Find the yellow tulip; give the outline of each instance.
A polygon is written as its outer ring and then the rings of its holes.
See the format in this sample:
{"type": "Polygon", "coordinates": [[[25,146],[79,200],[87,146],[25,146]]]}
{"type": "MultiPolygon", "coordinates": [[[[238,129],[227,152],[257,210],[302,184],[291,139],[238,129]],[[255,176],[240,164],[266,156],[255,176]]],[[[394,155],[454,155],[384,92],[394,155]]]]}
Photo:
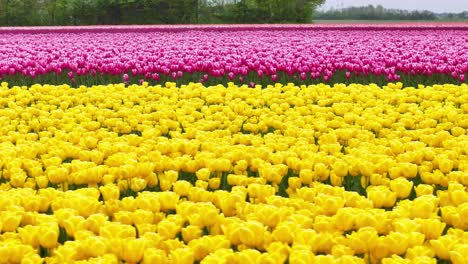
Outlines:
{"type": "Polygon", "coordinates": [[[464,244],[459,244],[455,245],[449,253],[450,255],[450,259],[453,263],[458,264],[466,263],[468,260],[468,246],[465,242],[464,244]]]}
{"type": "Polygon", "coordinates": [[[291,244],[294,240],[295,232],[297,229],[294,223],[283,222],[279,224],[278,224],[272,233],[273,238],[277,241],[282,242],[287,244],[291,244]]]}
{"type": "Polygon", "coordinates": [[[245,249],[247,250],[243,250],[237,253],[238,254],[238,258],[237,263],[257,263],[258,259],[261,257],[261,253],[258,251],[254,249],[245,249]]]}
{"type": "Polygon", "coordinates": [[[354,250],[351,248],[345,245],[337,244],[338,245],[334,245],[331,250],[331,254],[335,257],[340,257],[342,256],[349,255],[353,256],[354,254],[354,250]]]}
{"type": "Polygon", "coordinates": [[[413,202],[413,206],[412,208],[411,213],[413,217],[424,218],[428,218],[434,213],[437,208],[437,202],[438,204],[437,198],[431,195],[423,195],[425,196],[417,197],[413,202]]]}
{"type": "Polygon", "coordinates": [[[132,178],[130,181],[130,189],[135,192],[138,192],[145,189],[147,185],[147,183],[144,179],[140,178],[132,178]]]}
{"type": "Polygon", "coordinates": [[[322,181],[323,181],[327,179],[329,175],[329,171],[326,165],[322,163],[316,163],[314,166],[314,174],[322,181]]]}
{"type": "Polygon", "coordinates": [[[119,222],[126,225],[133,225],[133,216],[132,212],[124,211],[119,211],[114,213],[114,217],[115,221],[119,222]]]}
{"type": "Polygon", "coordinates": [[[108,216],[104,214],[98,213],[99,214],[94,214],[89,216],[85,221],[85,225],[87,229],[95,233],[96,234],[100,233],[99,232],[100,227],[104,225],[108,220],[108,216]]]}
{"type": "Polygon", "coordinates": [[[171,221],[165,219],[158,223],[157,228],[157,232],[162,236],[167,239],[173,239],[181,229],[181,227],[177,224],[171,221]]]}
{"type": "Polygon", "coordinates": [[[396,194],[390,190],[387,186],[372,186],[368,187],[367,192],[368,198],[372,201],[375,208],[389,207],[393,207],[396,201],[396,194]]]}
{"type": "Polygon", "coordinates": [[[449,260],[450,258],[450,252],[454,246],[458,243],[458,239],[452,236],[441,236],[436,240],[429,240],[430,244],[434,250],[436,255],[440,258],[445,260],[449,260]]]}
{"type": "Polygon", "coordinates": [[[408,181],[406,178],[400,177],[399,178],[392,180],[390,184],[391,190],[397,194],[397,197],[401,199],[409,196],[412,190],[413,186],[413,182],[408,181]]]}
{"type": "Polygon", "coordinates": [[[148,192],[140,192],[136,198],[135,200],[135,204],[137,208],[149,211],[156,213],[160,211],[160,206],[161,208],[159,197],[156,193],[148,192]]]}
{"type": "Polygon", "coordinates": [[[143,257],[145,251],[148,246],[148,242],[146,239],[142,238],[139,238],[135,239],[127,239],[124,241],[124,245],[122,255],[123,260],[127,262],[128,263],[137,263],[141,261],[143,257]]]}
{"type": "Polygon", "coordinates": [[[213,190],[215,190],[219,189],[221,183],[220,178],[210,178],[208,182],[209,183],[209,187],[213,190]]]}
{"type": "Polygon", "coordinates": [[[314,176],[314,172],[310,169],[301,169],[300,173],[299,174],[299,178],[301,179],[302,183],[306,184],[310,184],[313,180],[314,176]]]}
{"type": "Polygon", "coordinates": [[[188,264],[194,263],[194,254],[190,249],[186,248],[180,248],[170,252],[170,258],[172,259],[173,263],[188,264]]]}
{"type": "Polygon", "coordinates": [[[122,223],[107,222],[105,225],[100,228],[99,235],[105,238],[111,239],[114,238],[135,238],[136,236],[136,231],[134,227],[129,225],[121,224],[122,223]]]}
{"type": "Polygon", "coordinates": [[[288,180],[288,185],[291,190],[295,190],[301,187],[302,186],[302,182],[300,178],[298,177],[290,177],[288,180]]]}
{"type": "Polygon", "coordinates": [[[375,246],[378,239],[378,235],[376,230],[374,228],[370,227],[363,227],[357,232],[353,232],[351,235],[347,236],[347,245],[351,248],[353,249],[356,254],[368,253],[368,252],[372,251],[375,246]]]}
{"type": "Polygon", "coordinates": [[[419,184],[419,185],[415,187],[416,196],[419,197],[425,195],[432,195],[434,190],[433,186],[425,184],[419,184]]]}
{"type": "Polygon", "coordinates": [[[294,264],[301,264],[314,263],[314,254],[309,250],[301,249],[303,250],[294,250],[294,248],[291,252],[289,260],[289,263],[294,264]]]}
{"type": "Polygon", "coordinates": [[[173,189],[175,193],[181,196],[187,196],[189,193],[189,191],[192,186],[190,183],[191,182],[183,181],[175,181],[177,182],[173,183],[173,189]]]}
{"type": "Polygon", "coordinates": [[[348,175],[348,166],[345,161],[339,160],[332,165],[334,171],[336,175],[336,176],[340,177],[344,177],[344,176],[348,175]]]}
{"type": "Polygon", "coordinates": [[[160,249],[153,248],[149,248],[145,250],[143,257],[143,263],[146,264],[159,263],[163,264],[170,263],[170,262],[167,256],[166,252],[160,249]]]}
{"type": "Polygon", "coordinates": [[[421,233],[423,233],[426,237],[426,238],[430,240],[439,238],[441,235],[446,225],[446,224],[436,219],[417,219],[419,220],[421,233]]]}
{"type": "Polygon", "coordinates": [[[60,167],[52,166],[47,168],[47,176],[50,182],[54,184],[62,183],[62,182],[66,181],[68,173],[69,173],[67,169],[63,167],[60,167]]]}
{"type": "Polygon", "coordinates": [[[39,188],[44,189],[42,188],[47,188],[49,181],[47,177],[48,176],[39,176],[34,179],[36,179],[36,183],[38,187],[39,188]]]}
{"type": "Polygon", "coordinates": [[[199,238],[202,236],[202,229],[198,226],[197,226],[190,225],[182,229],[182,236],[183,240],[187,243],[192,240],[199,238]]]}
{"type": "Polygon", "coordinates": [[[40,231],[39,241],[40,245],[45,248],[51,249],[56,247],[58,243],[59,232],[59,228],[57,224],[49,224],[51,225],[44,226],[40,226],[39,233],[40,231]]]}
{"type": "Polygon", "coordinates": [[[92,258],[105,255],[108,251],[108,241],[104,238],[98,236],[94,236],[88,238],[84,241],[83,242],[86,253],[87,256],[92,258]]]}
{"type": "Polygon", "coordinates": [[[423,245],[419,245],[408,249],[405,255],[405,258],[409,259],[413,259],[422,256],[426,256],[432,258],[435,256],[435,252],[434,251],[431,247],[423,245]]]}
{"type": "Polygon", "coordinates": [[[208,180],[210,177],[211,172],[210,171],[208,168],[203,168],[201,169],[196,172],[196,177],[197,175],[198,180],[204,181],[208,181],[208,180]]]}
{"type": "Polygon", "coordinates": [[[162,192],[158,193],[158,194],[160,206],[160,209],[164,211],[177,209],[176,208],[176,206],[179,200],[179,195],[173,192],[162,192]]]}
{"type": "Polygon", "coordinates": [[[136,209],[132,214],[133,223],[136,225],[143,224],[152,224],[154,221],[154,214],[150,211],[145,210],[141,209],[136,209]]]}
{"type": "Polygon", "coordinates": [[[0,212],[0,226],[2,231],[5,232],[14,232],[19,226],[21,222],[23,216],[20,212],[10,211],[2,211],[4,212],[0,212]]]}
{"type": "Polygon", "coordinates": [[[30,254],[25,254],[21,260],[21,264],[41,264],[43,263],[43,259],[37,254],[33,253],[28,253],[30,254]]]}
{"type": "Polygon", "coordinates": [[[27,244],[30,245],[35,248],[38,248],[40,244],[39,242],[40,230],[40,226],[36,226],[28,225],[26,226],[18,229],[19,236],[23,244],[27,244]]]}
{"type": "Polygon", "coordinates": [[[447,174],[451,171],[452,171],[454,165],[452,160],[447,157],[441,157],[437,159],[439,168],[442,173],[447,174]]]}
{"type": "Polygon", "coordinates": [[[451,202],[456,206],[463,204],[468,203],[468,194],[466,190],[466,187],[461,184],[455,183],[450,183],[448,187],[448,191],[450,198],[451,202]]]}

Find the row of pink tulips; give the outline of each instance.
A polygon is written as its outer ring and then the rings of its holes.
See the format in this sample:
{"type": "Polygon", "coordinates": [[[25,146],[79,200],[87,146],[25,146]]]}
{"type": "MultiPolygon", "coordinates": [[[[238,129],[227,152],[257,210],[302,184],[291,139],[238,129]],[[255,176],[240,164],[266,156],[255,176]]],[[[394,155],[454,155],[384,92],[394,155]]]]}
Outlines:
{"type": "Polygon", "coordinates": [[[268,27],[256,25],[244,26],[210,26],[126,27],[111,27],[107,33],[105,27],[47,28],[12,30],[0,28],[0,78],[11,75],[21,75],[34,78],[41,75],[54,74],[60,75],[65,74],[72,80],[77,76],[121,75],[124,82],[133,75],[150,80],[158,80],[162,74],[177,79],[187,74],[201,73],[204,79],[215,77],[226,77],[233,80],[253,72],[260,78],[267,77],[274,81],[281,74],[294,75],[304,80],[309,78],[328,80],[337,72],[346,72],[346,79],[355,76],[386,76],[389,81],[398,81],[402,74],[410,76],[419,75],[427,76],[442,75],[465,82],[465,75],[468,71],[468,27],[455,23],[442,26],[407,24],[350,27],[346,30],[329,25],[312,27],[304,25],[288,26],[273,25],[268,27]]]}

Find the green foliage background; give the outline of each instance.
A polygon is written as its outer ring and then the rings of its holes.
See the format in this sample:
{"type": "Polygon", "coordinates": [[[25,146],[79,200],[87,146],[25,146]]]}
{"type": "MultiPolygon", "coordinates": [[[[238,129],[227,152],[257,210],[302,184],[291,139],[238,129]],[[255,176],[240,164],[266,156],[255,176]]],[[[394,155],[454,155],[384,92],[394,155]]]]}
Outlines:
{"type": "Polygon", "coordinates": [[[437,14],[433,12],[425,10],[419,11],[411,11],[400,9],[389,9],[385,8],[381,5],[366,5],[368,6],[350,7],[339,9],[332,9],[325,11],[316,11],[314,14],[314,19],[323,20],[374,20],[378,21],[385,20],[414,20],[435,21],[439,20],[448,21],[462,21],[468,19],[468,11],[462,11],[459,13],[447,13],[437,14]]]}
{"type": "Polygon", "coordinates": [[[68,25],[120,24],[203,24],[230,23],[305,23],[311,21],[313,12],[317,6],[321,5],[326,0],[0,0],[0,26],[68,25]]]}

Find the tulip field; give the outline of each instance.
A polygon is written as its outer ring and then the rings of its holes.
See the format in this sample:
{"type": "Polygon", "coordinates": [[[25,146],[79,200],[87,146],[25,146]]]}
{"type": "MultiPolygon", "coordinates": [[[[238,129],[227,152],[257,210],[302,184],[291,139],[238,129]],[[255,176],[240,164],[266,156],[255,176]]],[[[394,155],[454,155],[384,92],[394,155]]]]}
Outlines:
{"type": "Polygon", "coordinates": [[[413,24],[339,25],[153,26],[0,28],[0,263],[203,263],[377,264],[408,263],[468,263],[468,86],[465,77],[468,72],[468,27],[467,23],[413,24]]]}
{"type": "Polygon", "coordinates": [[[346,27],[326,26],[307,27],[303,26],[235,27],[231,29],[223,27],[216,28],[180,26],[163,28],[159,27],[119,27],[105,31],[102,27],[65,28],[53,31],[49,28],[25,28],[15,31],[0,28],[0,77],[11,84],[30,85],[36,83],[84,85],[125,82],[138,84],[144,81],[154,84],[163,84],[168,81],[184,84],[191,82],[202,82],[207,85],[231,82],[251,85],[293,82],[297,84],[326,83],[375,83],[381,85],[398,80],[414,86],[420,84],[447,83],[456,84],[465,83],[468,70],[467,33],[468,26],[455,24],[443,27],[407,25],[388,27],[354,25],[346,27]]]}

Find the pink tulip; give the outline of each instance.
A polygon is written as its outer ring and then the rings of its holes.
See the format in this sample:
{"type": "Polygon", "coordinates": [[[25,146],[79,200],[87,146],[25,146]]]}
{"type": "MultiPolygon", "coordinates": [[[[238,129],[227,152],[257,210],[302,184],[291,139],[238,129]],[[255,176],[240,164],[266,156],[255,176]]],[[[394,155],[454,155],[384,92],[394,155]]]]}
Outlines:
{"type": "Polygon", "coordinates": [[[278,78],[276,74],[273,74],[271,77],[271,78],[273,82],[277,82],[278,78]]]}
{"type": "Polygon", "coordinates": [[[160,77],[158,73],[153,73],[152,75],[152,79],[156,81],[160,79],[160,77]]]}
{"type": "Polygon", "coordinates": [[[130,78],[129,79],[129,75],[125,73],[123,76],[123,79],[125,83],[128,83],[130,78]]]}
{"type": "Polygon", "coordinates": [[[303,73],[300,73],[300,77],[302,80],[306,80],[307,76],[305,72],[301,72],[303,73]]]}

